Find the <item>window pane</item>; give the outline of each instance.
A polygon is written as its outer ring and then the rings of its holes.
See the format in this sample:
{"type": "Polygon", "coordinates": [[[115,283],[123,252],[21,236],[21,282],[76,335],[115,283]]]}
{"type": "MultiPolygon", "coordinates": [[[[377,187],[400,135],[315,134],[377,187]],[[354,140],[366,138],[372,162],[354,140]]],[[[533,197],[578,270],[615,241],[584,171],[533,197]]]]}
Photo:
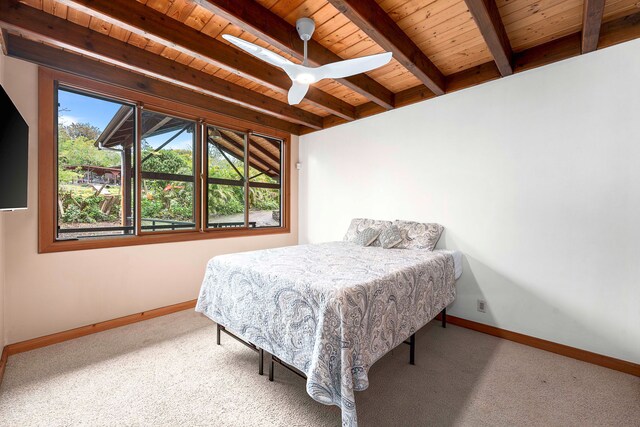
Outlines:
{"type": "Polygon", "coordinates": [[[135,107],[118,102],[61,88],[57,92],[58,105],[57,118],[57,177],[58,200],[57,239],[67,239],[134,234],[134,194],[135,164],[134,160],[135,124],[135,107]]]}
{"type": "Polygon", "coordinates": [[[207,215],[209,228],[238,227],[245,227],[245,134],[217,127],[207,126],[207,215]]]}
{"type": "Polygon", "coordinates": [[[141,222],[143,231],[163,231],[195,229],[194,178],[194,157],[196,138],[196,122],[145,110],[141,117],[141,174],[142,178],[141,189],[141,222]]]}
{"type": "Polygon", "coordinates": [[[250,139],[249,166],[249,222],[256,227],[280,227],[282,221],[281,214],[282,210],[281,197],[281,166],[282,140],[251,134],[250,139]]]}

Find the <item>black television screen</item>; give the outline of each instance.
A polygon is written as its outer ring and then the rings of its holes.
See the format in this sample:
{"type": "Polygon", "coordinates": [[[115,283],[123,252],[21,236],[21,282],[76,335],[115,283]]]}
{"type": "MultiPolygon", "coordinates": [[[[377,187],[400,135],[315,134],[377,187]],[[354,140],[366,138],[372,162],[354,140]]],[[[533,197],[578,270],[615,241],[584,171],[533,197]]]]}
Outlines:
{"type": "Polygon", "coordinates": [[[26,209],[27,205],[28,161],[28,126],[2,86],[0,86],[0,202],[0,210],[26,209]]]}

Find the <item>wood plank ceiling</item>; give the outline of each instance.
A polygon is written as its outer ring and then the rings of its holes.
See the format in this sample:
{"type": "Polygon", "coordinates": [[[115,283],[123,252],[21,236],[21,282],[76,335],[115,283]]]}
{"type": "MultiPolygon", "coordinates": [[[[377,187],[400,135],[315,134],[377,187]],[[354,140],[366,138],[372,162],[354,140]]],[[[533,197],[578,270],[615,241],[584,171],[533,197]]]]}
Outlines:
{"type": "MultiPolygon", "coordinates": [[[[126,80],[125,69],[141,78],[157,80],[214,98],[211,110],[294,133],[303,134],[395,108],[625,41],[640,37],[640,0],[129,0],[0,0],[0,24],[3,28],[3,49],[7,54],[80,75],[108,80],[110,67],[117,66],[120,81],[126,80]],[[282,71],[261,62],[228,44],[221,36],[231,34],[270,49],[296,62],[301,62],[302,44],[295,31],[295,21],[301,17],[312,17],[317,25],[309,51],[311,63],[318,64],[389,51],[393,52],[394,59],[387,65],[371,72],[340,80],[324,80],[314,85],[301,105],[288,106],[286,94],[291,83],[282,71]],[[56,58],[53,48],[67,51],[65,61],[56,58]],[[91,72],[96,60],[105,67],[105,71],[91,72]],[[74,54],[86,57],[74,61],[74,54]]],[[[162,93],[173,93],[163,86],[162,93]]]]}

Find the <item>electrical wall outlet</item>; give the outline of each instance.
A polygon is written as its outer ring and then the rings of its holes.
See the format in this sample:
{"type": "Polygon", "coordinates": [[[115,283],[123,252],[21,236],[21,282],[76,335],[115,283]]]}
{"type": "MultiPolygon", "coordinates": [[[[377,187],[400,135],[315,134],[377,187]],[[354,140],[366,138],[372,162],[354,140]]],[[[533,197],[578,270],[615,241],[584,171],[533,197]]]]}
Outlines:
{"type": "Polygon", "coordinates": [[[486,313],[486,301],[481,299],[478,299],[477,302],[477,311],[479,312],[486,313]]]}

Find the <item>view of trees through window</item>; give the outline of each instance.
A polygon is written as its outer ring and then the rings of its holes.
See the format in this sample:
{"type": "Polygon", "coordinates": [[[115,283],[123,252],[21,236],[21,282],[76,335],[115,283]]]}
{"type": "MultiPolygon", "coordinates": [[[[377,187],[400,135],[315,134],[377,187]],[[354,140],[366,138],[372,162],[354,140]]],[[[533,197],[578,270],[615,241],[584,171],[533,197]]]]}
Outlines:
{"type": "Polygon", "coordinates": [[[249,169],[249,221],[260,226],[280,226],[281,200],[280,174],[281,166],[281,141],[267,137],[252,135],[250,139],[250,153],[251,165],[249,169]]]}
{"type": "Polygon", "coordinates": [[[234,227],[247,225],[253,228],[280,226],[280,147],[281,141],[268,139],[252,134],[247,134],[217,127],[209,126],[207,130],[208,153],[207,204],[208,227],[214,228],[223,227],[234,227]],[[248,193],[248,217],[246,213],[247,191],[248,193]]]}
{"type": "Polygon", "coordinates": [[[208,154],[207,205],[208,227],[224,227],[245,226],[245,163],[244,159],[245,153],[245,134],[210,126],[207,128],[208,154]]]}
{"type": "Polygon", "coordinates": [[[132,234],[134,223],[133,172],[134,167],[133,156],[134,128],[133,123],[134,107],[108,100],[77,93],[69,90],[59,89],[58,94],[58,170],[58,238],[63,239],[94,236],[132,234]],[[115,118],[125,121],[118,139],[105,140],[108,136],[105,131],[115,118]],[[126,127],[127,119],[132,123],[126,127]]]}
{"type": "Polygon", "coordinates": [[[141,207],[142,229],[146,231],[158,231],[195,228],[194,183],[194,157],[196,138],[196,123],[192,121],[176,118],[144,109],[141,116],[141,131],[142,135],[141,150],[141,207]]]}
{"type": "Polygon", "coordinates": [[[139,213],[142,232],[166,232],[174,230],[192,230],[196,228],[196,180],[199,176],[196,155],[198,144],[202,143],[205,152],[203,201],[204,209],[203,228],[281,227],[281,171],[282,141],[274,138],[207,125],[198,133],[198,122],[143,109],[137,124],[137,106],[64,88],[57,90],[58,107],[57,126],[58,227],[57,239],[69,239],[136,234],[136,193],[140,192],[139,213]],[[140,167],[140,189],[136,184],[136,164],[140,167]],[[139,162],[135,157],[139,149],[139,162]],[[197,140],[201,133],[203,141],[197,140]]]}

